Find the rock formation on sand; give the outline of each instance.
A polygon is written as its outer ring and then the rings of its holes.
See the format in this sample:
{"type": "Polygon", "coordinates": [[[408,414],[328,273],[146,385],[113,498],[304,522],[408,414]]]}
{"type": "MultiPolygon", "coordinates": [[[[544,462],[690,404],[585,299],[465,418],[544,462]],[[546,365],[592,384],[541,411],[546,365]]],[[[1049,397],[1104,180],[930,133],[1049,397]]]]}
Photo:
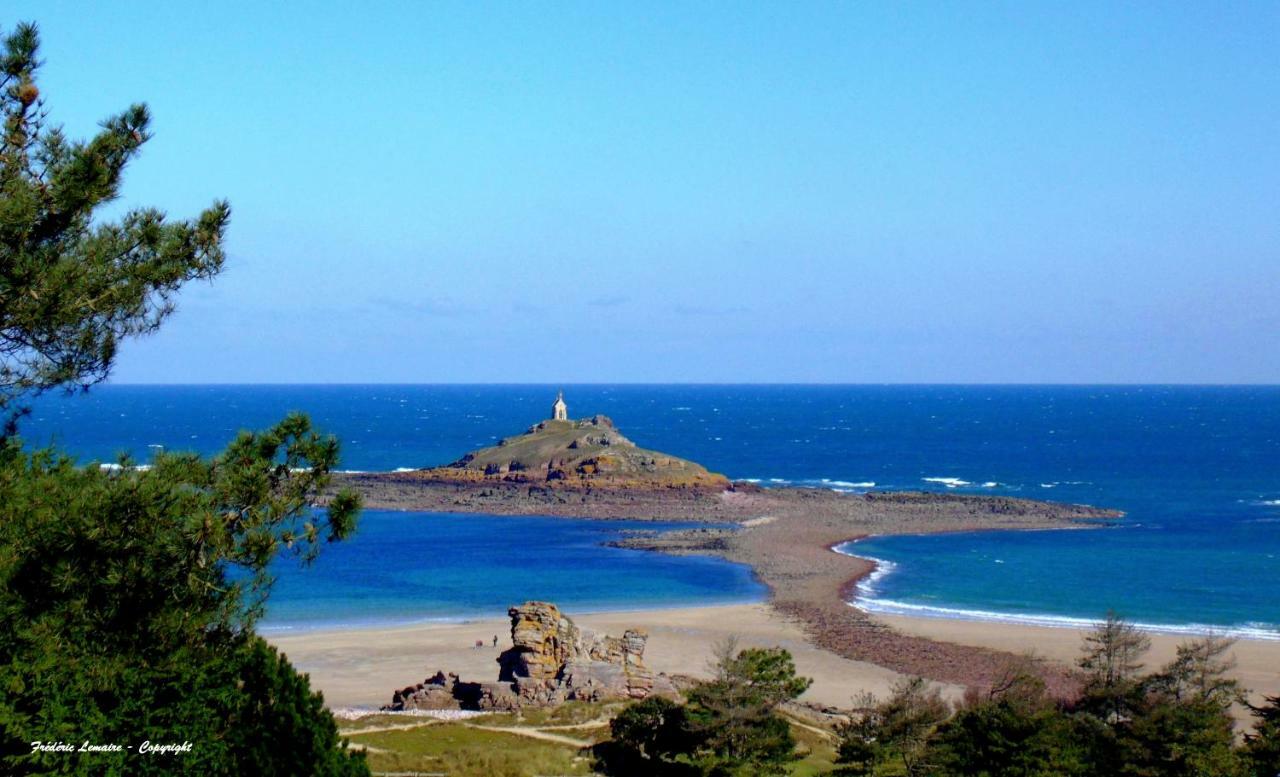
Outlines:
{"type": "Polygon", "coordinates": [[[673,695],[677,690],[668,676],[653,673],[642,663],[647,636],[643,631],[628,630],[619,638],[579,629],[554,603],[528,602],[510,609],[512,647],[499,655],[499,682],[465,682],[456,675],[440,672],[415,686],[397,690],[384,710],[438,709],[512,710],[527,706],[551,706],[570,700],[642,699],[652,694],[673,695]]]}
{"type": "Polygon", "coordinates": [[[608,416],[597,415],[579,420],[544,420],[521,434],[501,440],[497,445],[470,452],[449,465],[416,471],[415,478],[435,481],[474,483],[493,482],[542,484],[557,487],[633,488],[640,487],[683,487],[723,489],[729,485],[726,478],[690,461],[666,454],[640,448],[620,433],[608,416]]]}

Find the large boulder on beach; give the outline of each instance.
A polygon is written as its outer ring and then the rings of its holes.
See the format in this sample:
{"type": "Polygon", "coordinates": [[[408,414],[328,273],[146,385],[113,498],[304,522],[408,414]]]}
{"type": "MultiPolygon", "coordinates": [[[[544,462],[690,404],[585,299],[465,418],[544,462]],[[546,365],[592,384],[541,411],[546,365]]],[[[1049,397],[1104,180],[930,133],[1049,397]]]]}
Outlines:
{"type": "Polygon", "coordinates": [[[582,636],[576,625],[553,604],[542,602],[528,602],[519,607],[513,607],[508,610],[511,626],[512,647],[499,656],[500,671],[499,680],[512,681],[519,677],[538,679],[556,679],[565,663],[583,655],[582,636]]]}
{"type": "Polygon", "coordinates": [[[397,690],[385,711],[458,709],[504,711],[528,706],[537,707],[554,706],[567,700],[600,701],[616,699],[643,699],[653,694],[676,695],[677,689],[669,677],[649,669],[642,661],[648,635],[639,629],[627,629],[621,637],[595,633],[580,628],[553,603],[532,601],[510,608],[512,646],[499,656],[499,682],[464,682],[455,674],[440,672],[421,683],[397,690]]]}
{"type": "MultiPolygon", "coordinates": [[[[597,634],[581,629],[553,603],[531,601],[510,609],[512,647],[499,657],[500,679],[515,682],[523,688],[539,689],[543,687],[532,681],[548,681],[571,699],[644,698],[654,692],[675,692],[672,684],[646,667],[642,660],[648,636],[644,631],[633,629],[625,631],[621,637],[597,634]]],[[[540,694],[540,690],[530,690],[529,694],[540,694]]]]}

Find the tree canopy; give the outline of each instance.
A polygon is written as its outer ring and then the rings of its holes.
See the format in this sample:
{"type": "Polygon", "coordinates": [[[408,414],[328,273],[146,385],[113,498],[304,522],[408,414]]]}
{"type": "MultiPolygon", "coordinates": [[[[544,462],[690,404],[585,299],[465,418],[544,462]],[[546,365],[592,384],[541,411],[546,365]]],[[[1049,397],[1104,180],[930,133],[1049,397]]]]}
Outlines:
{"type": "Polygon", "coordinates": [[[229,207],[220,201],[191,221],[170,220],[157,208],[134,209],[108,221],[102,208],[117,197],[125,169],[149,138],[147,109],[137,104],[103,122],[101,132],[87,142],[72,141],[49,122],[37,81],[39,40],[35,25],[21,24],[4,38],[0,64],[0,416],[5,422],[0,437],[0,772],[7,774],[368,774],[362,754],[347,751],[321,698],[287,660],[253,633],[272,583],[271,564],[280,555],[310,562],[323,544],[350,536],[360,504],[352,492],[337,493],[323,510],[312,506],[338,462],[338,442],[313,430],[307,417],[295,414],[261,433],[242,432],[221,455],[207,460],[193,454],[163,453],[146,469],[124,459],[112,467],[81,464],[54,450],[27,452],[15,434],[25,398],[58,387],[86,387],[108,376],[122,340],[154,331],[173,310],[174,294],[185,284],[220,272],[229,207]],[[186,753],[142,753],[144,745],[190,747],[186,753]],[[83,742],[120,750],[81,752],[83,742]]]}

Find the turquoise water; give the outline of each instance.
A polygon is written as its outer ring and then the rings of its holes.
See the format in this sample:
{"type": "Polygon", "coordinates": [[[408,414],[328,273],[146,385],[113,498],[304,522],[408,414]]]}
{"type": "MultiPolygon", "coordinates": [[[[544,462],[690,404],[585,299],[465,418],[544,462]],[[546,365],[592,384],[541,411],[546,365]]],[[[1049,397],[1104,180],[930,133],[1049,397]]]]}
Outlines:
{"type": "Polygon", "coordinates": [[[266,630],[410,623],[430,620],[502,616],[509,606],[528,600],[551,601],[572,612],[748,602],[761,600],[764,592],[747,567],[710,558],[680,557],[602,546],[630,530],[672,528],[683,524],[623,521],[609,522],[551,518],[374,511],[364,512],[356,535],[346,542],[326,546],[317,561],[307,569],[290,560],[275,564],[277,580],[269,601],[266,630]]]}
{"type": "MultiPolygon", "coordinates": [[[[547,414],[558,388],[564,388],[571,416],[608,413],[636,443],[693,459],[735,478],[847,491],[920,489],[955,493],[998,494],[1116,507],[1128,513],[1114,528],[1094,531],[1002,533],[876,539],[857,551],[894,562],[867,595],[868,605],[936,615],[1058,621],[1100,618],[1111,608],[1134,620],[1173,627],[1205,626],[1273,632],[1280,623],[1280,387],[1090,386],[105,386],[77,398],[46,397],[22,429],[32,443],[58,442],[83,457],[110,460],[123,450],[145,463],[154,445],[213,453],[241,427],[264,427],[291,409],[304,410],[343,441],[344,468],[385,471],[448,462],[463,452],[524,429],[547,414]]],[[[627,587],[610,602],[689,602],[693,589],[627,587]]],[[[457,612],[470,605],[465,576],[455,587],[433,591],[430,612],[457,612]]],[[[483,585],[515,562],[478,553],[469,562],[483,585]]],[[[405,522],[387,530],[416,538],[420,524],[405,522]]],[[[634,561],[641,568],[667,562],[659,555],[640,555],[634,561]]],[[[577,555],[544,572],[572,574],[577,555]]],[[[573,554],[605,552],[569,545],[573,554]]],[[[558,543],[543,550],[555,560],[558,543]]],[[[321,618],[323,606],[303,618],[321,618]]]]}

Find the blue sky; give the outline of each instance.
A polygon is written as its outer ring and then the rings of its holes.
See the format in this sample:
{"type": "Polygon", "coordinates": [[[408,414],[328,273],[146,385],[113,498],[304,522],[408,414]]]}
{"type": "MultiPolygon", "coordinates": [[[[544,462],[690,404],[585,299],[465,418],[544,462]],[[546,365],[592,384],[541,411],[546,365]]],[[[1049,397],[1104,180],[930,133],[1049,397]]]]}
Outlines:
{"type": "Polygon", "coordinates": [[[55,119],[77,137],[134,100],[150,103],[156,135],[128,176],[121,205],[160,205],[176,216],[192,215],[218,196],[233,202],[228,263],[222,278],[183,292],[179,310],[160,334],[124,347],[116,382],[1280,382],[1280,3],[891,3],[509,4],[63,3],[10,1],[0,22],[36,19],[44,36],[42,89],[55,119]]]}

